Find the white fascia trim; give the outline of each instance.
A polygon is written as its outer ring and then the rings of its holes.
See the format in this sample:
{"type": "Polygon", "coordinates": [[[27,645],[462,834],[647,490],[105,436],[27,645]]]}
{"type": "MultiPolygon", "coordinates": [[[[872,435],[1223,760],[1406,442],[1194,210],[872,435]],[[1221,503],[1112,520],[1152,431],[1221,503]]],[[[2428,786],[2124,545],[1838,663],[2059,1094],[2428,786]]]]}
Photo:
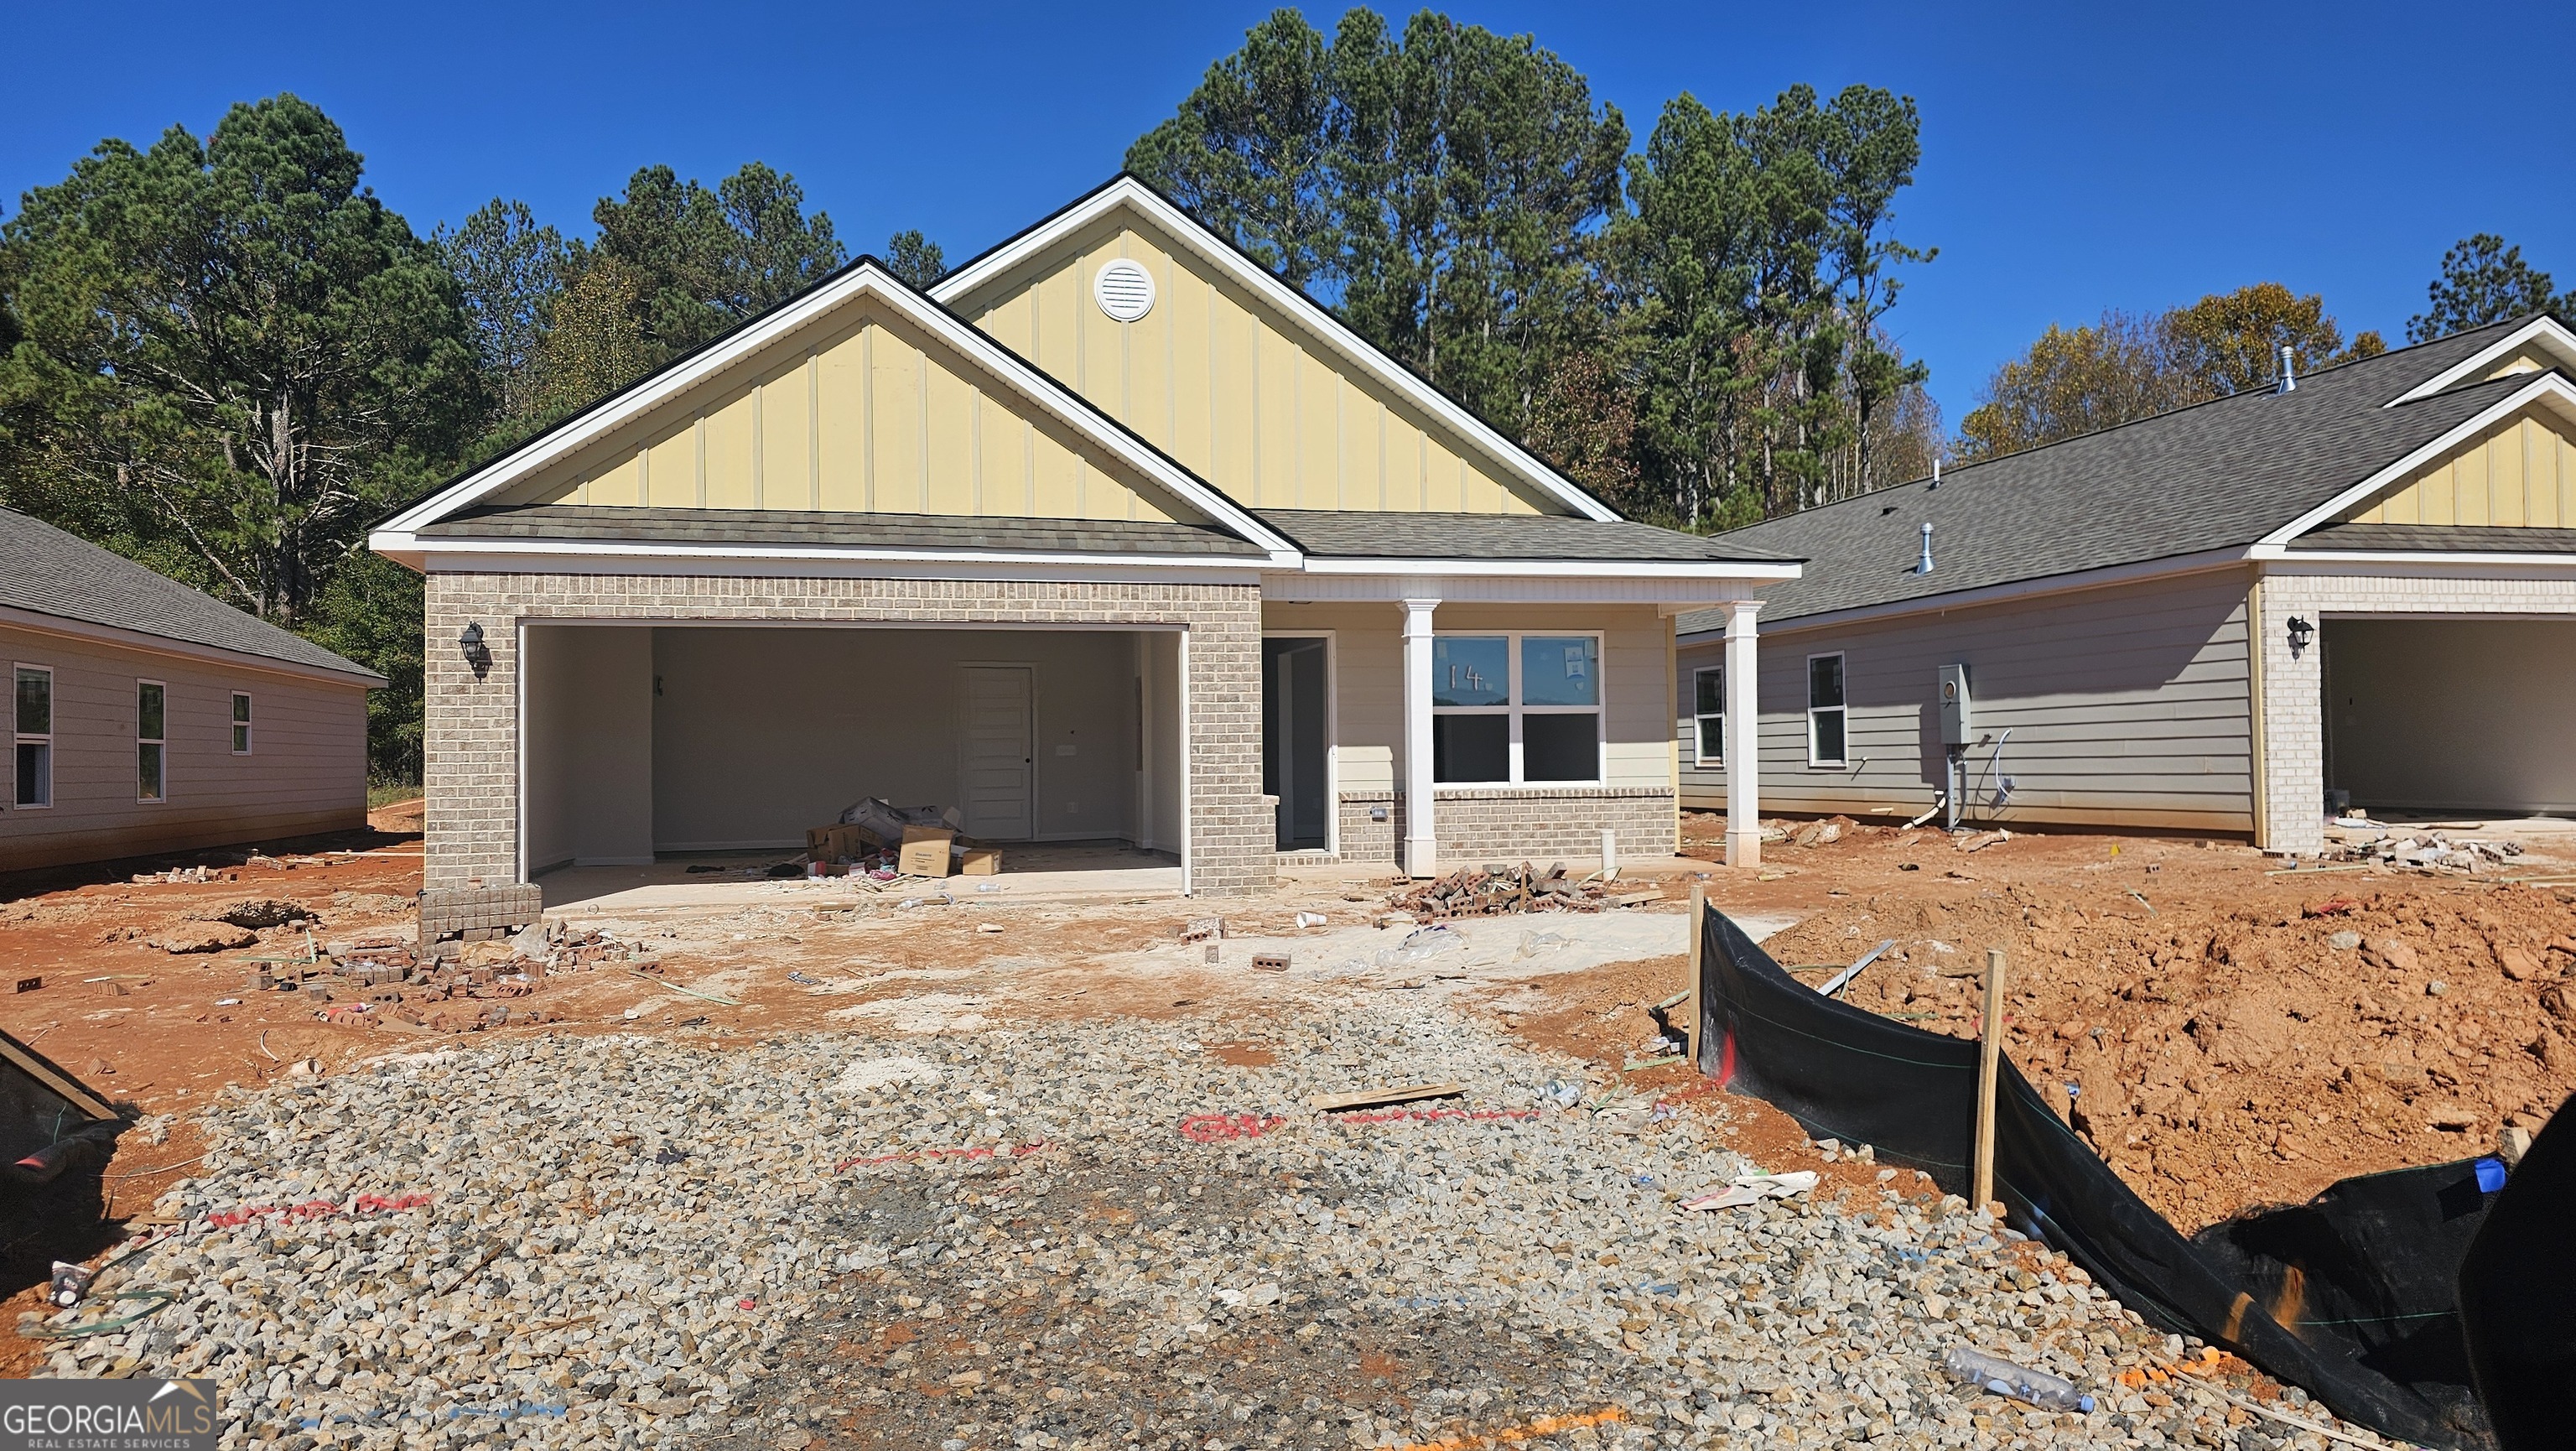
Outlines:
{"type": "Polygon", "coordinates": [[[1248,260],[1144,185],[1123,176],[1084,202],[935,284],[930,295],[945,305],[1014,268],[1122,205],[1144,213],[1193,253],[1304,326],[1311,335],[1352,364],[1467,438],[1510,471],[1589,519],[1612,521],[1622,517],[1561,477],[1521,448],[1394,362],[1311,299],[1248,260]]]}
{"type": "Polygon", "coordinates": [[[2474,378],[2485,368],[2536,340],[2576,372],[2576,335],[2549,317],[2542,316],[2415,387],[2383,406],[2392,407],[2444,392],[2474,378]]]}
{"type": "Polygon", "coordinates": [[[424,559],[452,555],[784,561],[860,561],[893,563],[1055,566],[1069,564],[1108,568],[1127,566],[1162,569],[1179,566],[1227,572],[1248,572],[1301,567],[1302,559],[1293,549],[1273,551],[1261,558],[1147,554],[920,549],[895,547],[739,544],[485,538],[423,539],[387,530],[370,536],[370,550],[394,557],[416,556],[424,559]]]}
{"type": "Polygon", "coordinates": [[[1420,577],[1427,575],[1459,577],[1496,576],[1537,578],[1720,579],[1775,583],[1799,579],[1803,567],[1800,563],[1609,561],[1353,558],[1306,559],[1302,571],[1313,574],[1420,577]]]}
{"type": "MultiPolygon", "coordinates": [[[[2216,550],[1963,590],[1957,592],[1763,622],[1762,631],[1767,636],[1866,623],[2110,587],[2247,565],[2256,557],[2252,548],[2216,550]]],[[[1685,643],[1720,640],[1723,628],[1683,632],[1676,638],[1685,643]]]]}
{"type": "Polygon", "coordinates": [[[508,455],[380,526],[384,534],[407,534],[517,482],[595,442],[743,358],[775,344],[857,298],[876,298],[897,315],[976,363],[1032,403],[1079,432],[1170,493],[1268,551],[1293,553],[1295,547],[1238,505],[1124,432],[1104,425],[1090,406],[1056,381],[1011,355],[990,337],[939,308],[928,307],[872,265],[862,264],[850,273],[767,316],[672,371],[648,380],[577,422],[508,455]]]}
{"type": "Polygon", "coordinates": [[[2404,566],[2411,572],[2428,567],[2535,570],[2547,573],[2576,572],[2576,554],[2397,550],[2326,550],[2292,549],[2275,545],[2257,546],[2252,556],[2259,561],[2284,565],[2320,564],[2350,567],[2379,565],[2404,566]]]}
{"type": "Polygon", "coordinates": [[[2540,373],[2526,385],[2377,472],[2258,541],[2258,545],[2278,545],[2329,522],[2384,489],[2427,466],[2515,412],[2536,402],[2546,402],[2571,419],[2576,421],[2576,387],[2555,373],[2540,373]]]}
{"type": "Polygon", "coordinates": [[[158,655],[296,678],[373,689],[386,684],[377,676],[291,662],[223,647],[176,640],[141,631],[0,605],[0,625],[158,655]]]}

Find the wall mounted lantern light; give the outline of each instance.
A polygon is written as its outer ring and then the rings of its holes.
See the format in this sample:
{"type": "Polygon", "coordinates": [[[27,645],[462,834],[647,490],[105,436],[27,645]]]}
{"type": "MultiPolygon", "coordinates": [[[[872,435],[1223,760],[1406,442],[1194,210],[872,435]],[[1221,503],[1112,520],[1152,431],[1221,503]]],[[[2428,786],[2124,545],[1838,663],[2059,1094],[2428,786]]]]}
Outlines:
{"type": "Polygon", "coordinates": [[[2293,659],[2301,658],[2314,633],[2314,626],[2306,618],[2292,615],[2286,625],[2289,648],[2293,659]]]}
{"type": "Polygon", "coordinates": [[[478,679],[483,678],[491,666],[492,657],[485,643],[484,632],[479,622],[469,622],[460,634],[458,642],[464,657],[478,679]]]}

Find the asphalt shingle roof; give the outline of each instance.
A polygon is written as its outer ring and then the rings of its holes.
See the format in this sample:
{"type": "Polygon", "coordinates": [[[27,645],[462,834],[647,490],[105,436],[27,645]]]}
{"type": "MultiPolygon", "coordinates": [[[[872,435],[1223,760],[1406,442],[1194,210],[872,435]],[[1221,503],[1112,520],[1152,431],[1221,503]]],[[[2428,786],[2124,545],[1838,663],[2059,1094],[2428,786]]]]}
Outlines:
{"type": "Polygon", "coordinates": [[[581,505],[538,505],[469,510],[419,530],[426,537],[799,545],[1099,554],[1120,553],[1266,558],[1265,549],[1214,526],[1158,521],[1043,519],[908,514],[581,505]]]}
{"type": "Polygon", "coordinates": [[[2576,528],[2345,523],[2319,527],[2288,542],[2292,550],[2459,552],[2526,554],[2576,553],[2576,528]]]}
{"type": "Polygon", "coordinates": [[[1755,546],[1739,537],[1718,538],[1689,534],[1630,521],[1603,521],[1556,515],[1514,515],[1254,509],[1258,518],[1314,556],[1419,559],[1611,560],[1661,562],[1787,562],[1795,557],[1755,546]]]}
{"type": "Polygon", "coordinates": [[[138,632],[152,636],[381,681],[374,672],[298,636],[116,554],[21,513],[0,508],[0,605],[48,616],[138,632]]]}
{"type": "MultiPolygon", "coordinates": [[[[2474,383],[2392,408],[2385,404],[2493,342],[2523,318],[2313,373],[2288,394],[2248,392],[1950,471],[1936,490],[1920,479],[1717,536],[1721,545],[1773,551],[1809,560],[1801,579],[1765,590],[1764,623],[2253,544],[2532,381],[2528,374],[2474,383]],[[1916,574],[1922,523],[1933,523],[1934,572],[1916,574]]],[[[1718,611],[1682,615],[1684,634],[1722,628],[1718,611]]]]}

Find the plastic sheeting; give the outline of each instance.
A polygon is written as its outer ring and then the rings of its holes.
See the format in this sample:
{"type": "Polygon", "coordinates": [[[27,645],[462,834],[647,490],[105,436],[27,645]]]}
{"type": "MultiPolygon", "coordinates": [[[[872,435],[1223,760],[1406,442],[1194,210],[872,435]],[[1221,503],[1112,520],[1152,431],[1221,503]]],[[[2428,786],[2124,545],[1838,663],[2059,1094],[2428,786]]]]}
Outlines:
{"type": "Polygon", "coordinates": [[[2473,1375],[2504,1451],[2539,1451],[2566,1445],[2570,1436],[2567,1388],[2576,1381],[2576,1115],[2576,1097],[2571,1097],[2550,1120],[2490,1209],[2459,1272],[2459,1294],[2473,1375]]]}
{"type": "MultiPolygon", "coordinates": [[[[2466,1451],[2490,1451],[2496,1444],[2471,1391],[2452,1284],[2488,1202],[2473,1161],[2342,1181],[2306,1205],[2251,1213],[2187,1238],[2145,1202],[2049,1109],[2009,1060],[2003,1061],[1996,1103],[1995,1190],[2015,1225],[2061,1251],[2149,1323],[2229,1348],[2276,1378],[2303,1387],[2344,1418],[2405,1440],[2466,1451]]],[[[1735,1092],[1763,1098],[1792,1115],[1810,1134],[1873,1146],[1878,1162],[1922,1169],[1949,1193],[1968,1194],[1980,1045],[1911,1027],[1823,996],[1790,977],[1725,915],[1712,909],[1703,924],[1701,1067],[1735,1092]]]]}

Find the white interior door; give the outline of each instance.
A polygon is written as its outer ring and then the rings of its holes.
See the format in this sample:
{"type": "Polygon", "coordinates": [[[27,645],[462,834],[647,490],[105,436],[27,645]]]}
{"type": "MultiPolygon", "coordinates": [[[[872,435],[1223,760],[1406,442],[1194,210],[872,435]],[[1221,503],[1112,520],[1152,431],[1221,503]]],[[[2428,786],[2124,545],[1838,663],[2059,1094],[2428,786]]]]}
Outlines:
{"type": "Polygon", "coordinates": [[[965,721],[960,768],[962,807],[967,835],[993,840],[1025,840],[1034,836],[1034,782],[1033,671],[1030,666],[965,666],[965,721]]]}

